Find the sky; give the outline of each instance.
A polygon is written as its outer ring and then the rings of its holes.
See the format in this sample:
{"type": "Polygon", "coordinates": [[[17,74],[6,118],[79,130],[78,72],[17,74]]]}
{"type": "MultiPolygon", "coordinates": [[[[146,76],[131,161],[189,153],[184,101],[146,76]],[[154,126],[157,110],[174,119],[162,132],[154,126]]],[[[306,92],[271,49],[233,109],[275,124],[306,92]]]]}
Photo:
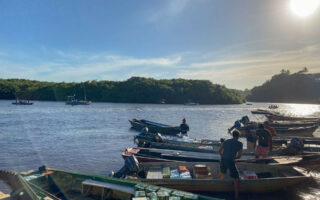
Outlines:
{"type": "MultiPolygon", "coordinates": [[[[320,72],[320,8],[315,7],[314,12],[308,16],[302,17],[295,13],[290,6],[293,0],[243,0],[239,1],[225,0],[74,0],[30,0],[26,1],[16,0],[0,0],[0,78],[20,78],[44,81],[64,82],[95,80],[125,80],[133,76],[151,77],[157,79],[166,79],[177,78],[209,80],[214,83],[222,84],[230,88],[241,89],[250,88],[260,85],[283,69],[295,72],[307,67],[311,73],[320,72]]],[[[305,2],[318,0],[301,0],[305,2]]]]}

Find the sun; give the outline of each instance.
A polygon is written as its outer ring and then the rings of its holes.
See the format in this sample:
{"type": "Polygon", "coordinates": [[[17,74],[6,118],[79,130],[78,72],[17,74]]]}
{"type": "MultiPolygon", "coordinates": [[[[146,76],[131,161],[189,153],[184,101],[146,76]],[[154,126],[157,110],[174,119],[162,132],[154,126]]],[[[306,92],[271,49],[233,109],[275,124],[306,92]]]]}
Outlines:
{"type": "Polygon", "coordinates": [[[310,15],[315,12],[318,7],[320,3],[320,0],[291,0],[290,5],[290,7],[293,13],[296,15],[300,17],[306,17],[310,15]]]}

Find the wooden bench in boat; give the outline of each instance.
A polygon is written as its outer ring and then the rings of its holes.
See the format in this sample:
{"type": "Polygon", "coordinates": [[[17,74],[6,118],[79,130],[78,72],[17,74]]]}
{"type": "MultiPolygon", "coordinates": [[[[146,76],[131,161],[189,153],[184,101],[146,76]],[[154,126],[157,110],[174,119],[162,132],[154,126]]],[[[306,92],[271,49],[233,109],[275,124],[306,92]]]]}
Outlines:
{"type": "Polygon", "coordinates": [[[130,194],[134,194],[134,188],[132,187],[118,185],[116,184],[103,182],[97,181],[91,179],[87,179],[82,182],[82,194],[84,194],[84,187],[89,186],[90,188],[94,187],[98,187],[102,189],[101,199],[105,198],[104,197],[104,189],[108,189],[113,190],[130,194]]]}

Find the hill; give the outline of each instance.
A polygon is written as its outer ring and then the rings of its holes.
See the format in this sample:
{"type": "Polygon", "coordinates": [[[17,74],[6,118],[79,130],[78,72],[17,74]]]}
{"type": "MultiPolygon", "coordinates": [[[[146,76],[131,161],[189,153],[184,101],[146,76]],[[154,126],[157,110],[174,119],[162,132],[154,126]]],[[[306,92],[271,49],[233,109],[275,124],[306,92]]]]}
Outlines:
{"type": "Polygon", "coordinates": [[[262,102],[275,102],[298,103],[320,103],[320,74],[307,74],[307,68],[306,68],[296,73],[290,74],[290,71],[286,70],[282,70],[280,74],[274,75],[270,80],[266,81],[263,85],[255,87],[251,90],[251,94],[247,95],[247,101],[262,102]]]}

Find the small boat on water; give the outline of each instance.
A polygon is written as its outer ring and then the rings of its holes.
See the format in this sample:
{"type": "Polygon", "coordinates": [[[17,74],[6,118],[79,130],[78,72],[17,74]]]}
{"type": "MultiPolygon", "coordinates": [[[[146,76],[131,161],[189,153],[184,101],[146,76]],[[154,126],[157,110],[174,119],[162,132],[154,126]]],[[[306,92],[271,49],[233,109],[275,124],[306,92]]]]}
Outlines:
{"type": "Polygon", "coordinates": [[[186,103],[183,104],[189,106],[194,106],[199,105],[199,103],[191,102],[188,102],[186,103]]]}
{"type": "Polygon", "coordinates": [[[130,120],[129,121],[133,129],[140,131],[144,128],[147,127],[149,132],[154,133],[159,133],[167,135],[176,135],[180,133],[180,127],[178,126],[173,126],[155,122],[143,119],[133,118],[134,119],[130,120]]]}
{"type": "MultiPolygon", "coordinates": [[[[23,173],[19,173],[1,170],[0,171],[0,180],[3,180],[13,191],[11,194],[11,199],[34,200],[61,200],[66,199],[79,200],[122,199],[128,199],[128,200],[136,198],[147,197],[148,189],[153,189],[158,188],[158,190],[170,190],[165,188],[161,188],[153,185],[143,184],[127,180],[109,177],[79,173],[69,171],[53,169],[42,167],[35,171],[30,171],[23,173]]],[[[192,196],[193,199],[204,200],[217,199],[213,198],[180,191],[175,191],[170,194],[165,195],[165,198],[169,198],[169,196],[174,196],[179,194],[192,196]]]]}
{"type": "Polygon", "coordinates": [[[17,105],[33,105],[33,102],[31,102],[28,100],[22,100],[16,99],[16,101],[14,102],[12,102],[12,104],[17,105]]]}
{"type": "Polygon", "coordinates": [[[277,105],[272,105],[274,104],[270,105],[267,107],[270,109],[278,109],[280,107],[277,105]]]}
{"type": "MultiPolygon", "coordinates": [[[[145,183],[152,184],[169,188],[183,190],[191,192],[204,192],[208,193],[217,192],[233,192],[233,179],[226,177],[222,180],[217,178],[220,170],[220,166],[218,162],[199,163],[197,162],[157,162],[155,163],[140,163],[139,167],[141,172],[139,173],[138,180],[145,183]]],[[[276,191],[286,189],[309,180],[312,180],[312,177],[308,176],[303,169],[295,167],[280,165],[271,165],[251,163],[238,163],[237,166],[240,173],[239,192],[244,193],[263,193],[276,191]]]]}
{"type": "Polygon", "coordinates": [[[91,103],[91,101],[87,101],[85,96],[85,100],[78,100],[75,96],[75,95],[71,96],[68,96],[67,98],[66,105],[73,105],[71,106],[78,105],[90,105],[91,103]]]}

